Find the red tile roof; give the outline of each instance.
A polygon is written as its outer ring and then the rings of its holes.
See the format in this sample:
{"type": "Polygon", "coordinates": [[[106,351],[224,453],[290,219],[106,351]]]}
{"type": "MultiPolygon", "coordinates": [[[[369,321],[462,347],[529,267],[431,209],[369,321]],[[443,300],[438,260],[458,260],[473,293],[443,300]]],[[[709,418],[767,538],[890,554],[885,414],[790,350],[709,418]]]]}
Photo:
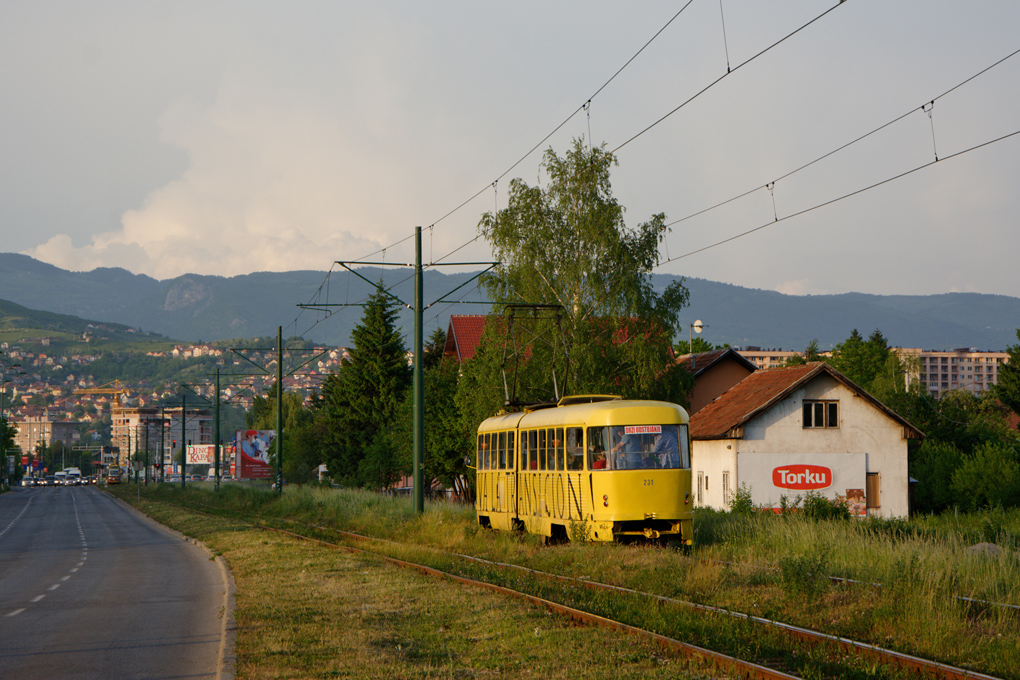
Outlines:
{"type": "Polygon", "coordinates": [[[460,363],[464,363],[473,357],[481,339],[487,317],[483,315],[451,315],[444,350],[444,356],[455,356],[460,363]]]}
{"type": "Polygon", "coordinates": [[[738,436],[732,431],[742,427],[783,399],[796,389],[823,374],[829,375],[904,426],[907,436],[922,438],[923,434],[900,416],[873,397],[825,362],[813,362],[800,366],[756,371],[692,416],[690,422],[692,439],[720,439],[738,436]]]}

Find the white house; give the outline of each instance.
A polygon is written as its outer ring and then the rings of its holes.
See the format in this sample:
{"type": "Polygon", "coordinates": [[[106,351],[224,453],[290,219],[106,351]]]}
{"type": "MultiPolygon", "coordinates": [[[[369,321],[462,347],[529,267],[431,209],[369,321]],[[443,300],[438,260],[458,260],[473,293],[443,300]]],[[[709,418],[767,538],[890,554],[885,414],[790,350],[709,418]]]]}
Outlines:
{"type": "Polygon", "coordinates": [[[790,500],[811,490],[830,498],[847,497],[854,513],[888,517],[909,515],[908,439],[924,437],[920,431],[826,363],[820,363],[754,372],[691,416],[692,470],[696,505],[728,509],[734,491],[746,483],[756,506],[779,507],[784,496],[790,500]]]}

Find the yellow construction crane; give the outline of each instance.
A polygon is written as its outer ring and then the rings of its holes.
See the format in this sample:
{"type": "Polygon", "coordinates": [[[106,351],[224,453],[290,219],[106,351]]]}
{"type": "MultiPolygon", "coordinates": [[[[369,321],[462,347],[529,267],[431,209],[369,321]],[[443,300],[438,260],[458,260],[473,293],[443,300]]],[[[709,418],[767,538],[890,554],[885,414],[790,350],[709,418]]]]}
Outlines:
{"type": "Polygon", "coordinates": [[[128,390],[125,385],[118,380],[116,380],[94,388],[84,388],[74,390],[73,394],[78,395],[114,395],[116,403],[120,403],[122,395],[128,394],[128,390]]]}

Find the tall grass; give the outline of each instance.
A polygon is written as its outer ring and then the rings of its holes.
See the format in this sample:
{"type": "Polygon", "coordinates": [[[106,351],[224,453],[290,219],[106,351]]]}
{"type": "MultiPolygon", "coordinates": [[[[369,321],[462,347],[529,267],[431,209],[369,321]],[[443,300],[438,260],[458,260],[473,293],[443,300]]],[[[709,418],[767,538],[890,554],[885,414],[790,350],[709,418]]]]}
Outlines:
{"type": "MultiPolygon", "coordinates": [[[[959,597],[1020,605],[1020,562],[1016,550],[1020,527],[1020,511],[1005,511],[900,520],[816,520],[799,513],[780,515],[766,513],[732,514],[699,509],[695,516],[695,546],[690,556],[656,547],[574,542],[554,548],[543,548],[535,536],[479,529],[472,506],[442,501],[429,502],[423,515],[414,514],[411,499],[353,490],[287,488],[284,494],[226,484],[216,496],[208,489],[188,487],[189,501],[216,505],[229,510],[347,530],[411,544],[398,550],[414,551],[414,545],[462,553],[739,610],[821,630],[1008,677],[1020,678],[1015,659],[1020,657],[1020,615],[1002,607],[970,604],[959,597]],[[969,551],[970,547],[987,540],[1000,546],[997,554],[969,551]],[[829,575],[848,580],[832,582],[829,575]]],[[[152,493],[173,495],[180,492],[165,485],[152,493]]],[[[492,578],[512,578],[494,571],[492,578]]]]}

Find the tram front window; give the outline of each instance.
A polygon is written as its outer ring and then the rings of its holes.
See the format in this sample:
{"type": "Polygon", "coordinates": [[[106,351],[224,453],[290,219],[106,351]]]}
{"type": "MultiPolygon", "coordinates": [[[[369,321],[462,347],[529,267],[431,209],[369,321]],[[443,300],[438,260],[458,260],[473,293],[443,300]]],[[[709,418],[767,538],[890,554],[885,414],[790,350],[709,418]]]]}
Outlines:
{"type": "Polygon", "coordinates": [[[689,469],[690,459],[686,425],[636,425],[588,428],[589,451],[589,469],[594,470],[606,469],[613,470],[644,469],[689,469]]]}

